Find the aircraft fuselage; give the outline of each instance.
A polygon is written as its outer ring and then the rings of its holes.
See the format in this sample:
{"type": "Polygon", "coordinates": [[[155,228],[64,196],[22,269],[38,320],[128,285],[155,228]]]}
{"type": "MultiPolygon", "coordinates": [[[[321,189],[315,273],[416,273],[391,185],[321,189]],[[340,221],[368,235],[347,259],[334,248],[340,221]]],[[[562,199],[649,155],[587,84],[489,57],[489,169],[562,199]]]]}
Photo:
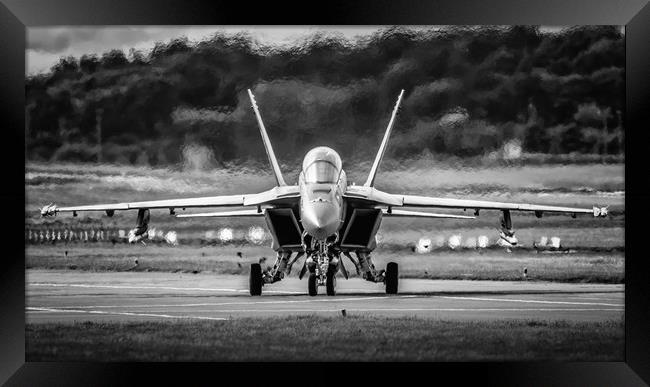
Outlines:
{"type": "Polygon", "coordinates": [[[317,147],[308,152],[303,161],[303,168],[300,174],[299,183],[301,196],[300,203],[300,217],[304,230],[311,236],[317,240],[324,241],[336,234],[342,226],[345,213],[343,194],[347,185],[346,175],[342,168],[340,156],[332,149],[327,147],[317,147]]]}

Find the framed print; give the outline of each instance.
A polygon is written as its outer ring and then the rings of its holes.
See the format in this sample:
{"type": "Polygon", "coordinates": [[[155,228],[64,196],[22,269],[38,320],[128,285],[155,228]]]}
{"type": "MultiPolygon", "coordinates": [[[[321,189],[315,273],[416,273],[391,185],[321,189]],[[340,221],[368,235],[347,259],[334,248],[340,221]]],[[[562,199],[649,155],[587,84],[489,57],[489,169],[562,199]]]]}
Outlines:
{"type": "Polygon", "coordinates": [[[258,6],[217,2],[44,2],[3,1],[1,8],[4,139],[5,212],[24,219],[24,246],[17,242],[14,222],[6,222],[8,251],[2,273],[2,379],[9,385],[123,383],[151,373],[163,381],[213,381],[215,372],[255,383],[299,368],[317,376],[327,366],[367,380],[378,372],[432,374],[491,385],[643,385],[648,382],[648,302],[642,219],[647,197],[643,153],[647,138],[649,80],[647,52],[650,9],[645,2],[467,2],[322,4],[312,15],[288,17],[292,4],[258,6]]]}

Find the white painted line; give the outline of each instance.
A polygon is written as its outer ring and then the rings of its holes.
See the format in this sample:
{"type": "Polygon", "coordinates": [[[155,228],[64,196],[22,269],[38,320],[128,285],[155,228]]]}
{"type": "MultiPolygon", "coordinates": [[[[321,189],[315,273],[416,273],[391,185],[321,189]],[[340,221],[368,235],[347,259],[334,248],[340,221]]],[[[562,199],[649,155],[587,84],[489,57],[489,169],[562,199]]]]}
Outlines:
{"type": "Polygon", "coordinates": [[[601,303],[579,302],[557,301],[531,300],[519,299],[490,298],[478,297],[445,296],[435,296],[437,297],[449,299],[467,300],[484,301],[511,302],[530,303],[553,304],[576,305],[582,305],[605,306],[620,307],[624,305],[618,304],[601,303]]]}
{"type": "MultiPolygon", "coordinates": [[[[390,297],[388,296],[362,297],[332,298],[313,299],[301,300],[286,300],[264,301],[229,302],[217,303],[169,304],[156,304],[134,305],[99,305],[77,306],[58,306],[57,308],[64,310],[68,308],[75,309],[83,309],[88,308],[92,309],[99,308],[155,308],[160,307],[160,308],[212,306],[244,305],[263,304],[286,304],[301,303],[324,302],[337,302],[354,301],[375,300],[379,300],[399,298],[412,298],[416,296],[407,295],[405,296],[390,297]]],[[[40,308],[47,308],[45,307],[37,307],[40,308]]]]}
{"type": "Polygon", "coordinates": [[[107,315],[124,315],[128,316],[151,317],[167,318],[180,319],[190,319],[213,320],[227,320],[226,318],[214,317],[190,316],[181,315],[173,316],[175,315],[157,314],[144,313],[122,312],[114,312],[90,310],[59,309],[47,308],[28,307],[25,309],[29,312],[33,311],[38,312],[71,313],[69,312],[76,313],[98,314],[107,315]]]}
{"type": "Polygon", "coordinates": [[[105,285],[83,284],[71,284],[49,283],[31,283],[27,285],[30,286],[62,287],[96,288],[125,289],[150,289],[173,290],[181,290],[204,291],[217,291],[240,292],[248,291],[246,290],[227,288],[198,288],[180,287],[158,286],[145,286],[123,285],[105,285]]]}
{"type": "Polygon", "coordinates": [[[530,311],[567,311],[571,312],[578,311],[624,311],[624,309],[606,308],[580,308],[576,309],[558,308],[478,308],[474,309],[470,308],[392,308],[376,309],[364,308],[362,309],[347,309],[345,310],[358,311],[523,311],[521,312],[530,311]]]}
{"type": "MultiPolygon", "coordinates": [[[[67,287],[90,288],[126,289],[141,289],[164,290],[198,291],[225,292],[242,292],[247,293],[250,291],[245,289],[221,288],[211,288],[189,287],[152,286],[119,285],[105,285],[83,284],[71,284],[49,283],[29,283],[27,287],[32,286],[57,287],[67,287]]],[[[301,294],[305,292],[289,291],[268,290],[265,292],[272,293],[301,294]]]]}
{"type": "Polygon", "coordinates": [[[590,300],[607,301],[624,301],[624,297],[616,298],[595,297],[589,297],[577,296],[569,297],[569,298],[580,299],[590,300]]]}
{"type": "MultiPolygon", "coordinates": [[[[528,312],[532,311],[547,312],[582,312],[605,311],[624,312],[624,309],[618,308],[580,308],[576,309],[560,308],[466,308],[344,308],[348,312],[510,312],[528,312]]],[[[217,313],[221,314],[238,313],[280,313],[303,312],[308,313],[331,312],[341,313],[341,308],[333,309],[243,309],[221,310],[208,309],[191,311],[194,313],[217,313]]]]}

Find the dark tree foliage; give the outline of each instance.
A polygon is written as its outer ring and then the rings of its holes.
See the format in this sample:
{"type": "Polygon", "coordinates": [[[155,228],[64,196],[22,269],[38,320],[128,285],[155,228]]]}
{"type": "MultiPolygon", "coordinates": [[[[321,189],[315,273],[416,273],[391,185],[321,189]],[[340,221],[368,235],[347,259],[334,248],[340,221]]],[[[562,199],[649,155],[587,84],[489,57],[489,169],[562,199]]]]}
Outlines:
{"type": "Polygon", "coordinates": [[[87,74],[95,72],[99,66],[99,61],[96,55],[82,55],[80,59],[80,68],[82,72],[87,74]]]}
{"type": "Polygon", "coordinates": [[[104,69],[117,69],[125,67],[129,65],[129,62],[122,50],[112,50],[103,54],[100,60],[100,66],[104,69]]]}
{"type": "Polygon", "coordinates": [[[623,127],[620,119],[624,98],[624,37],[617,26],[573,27],[554,34],[542,33],[533,26],[432,29],[418,32],[398,27],[382,30],[356,45],[330,34],[317,33],[296,46],[280,49],[261,45],[245,34],[230,36],[219,34],[193,45],[185,37],[158,44],[149,52],[112,50],[100,55],[62,58],[49,72],[26,78],[26,107],[29,118],[26,130],[27,157],[41,159],[96,161],[100,152],[104,161],[165,165],[182,161],[184,146],[197,145],[209,148],[218,162],[253,160],[262,161],[266,158],[245,89],[252,88],[279,157],[286,163],[300,158],[312,145],[330,145],[346,157],[373,157],[400,89],[407,90],[389,149],[389,157],[408,157],[425,151],[442,156],[468,157],[499,150],[506,141],[518,140],[527,153],[622,152],[623,127]]]}

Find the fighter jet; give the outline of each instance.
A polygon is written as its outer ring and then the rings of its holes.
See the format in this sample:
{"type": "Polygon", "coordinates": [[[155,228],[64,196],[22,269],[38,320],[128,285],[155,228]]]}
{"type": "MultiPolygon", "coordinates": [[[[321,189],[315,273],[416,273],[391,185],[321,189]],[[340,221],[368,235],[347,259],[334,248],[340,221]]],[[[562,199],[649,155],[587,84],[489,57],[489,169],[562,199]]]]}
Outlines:
{"type": "Polygon", "coordinates": [[[404,95],[404,89],[399,94],[384,135],[366,181],[363,185],[348,184],[341,158],[335,150],[322,146],[311,149],[304,157],[297,184],[288,186],[283,176],[253,94],[247,90],[276,182],[274,187],[264,192],[248,194],[62,207],[51,204],[41,208],[41,216],[53,216],[60,212],[72,212],[74,216],[83,211],[105,211],[110,218],[115,211],[137,210],[137,222],[128,239],[133,242],[146,237],[151,209],[168,209],[173,216],[176,209],[199,208],[241,207],[235,210],[177,215],[183,217],[264,217],[272,238],[272,248],[278,255],[271,270],[263,272],[260,263],[250,264],[249,289],[252,296],[262,295],[262,287],[280,281],[291,272],[292,265],[302,256],[306,257],[299,275],[301,280],[308,271],[308,295],[317,296],[319,286],[325,286],[327,295],[336,295],[336,274],[340,272],[347,279],[349,275],[343,263],[343,256],[347,257],[355,267],[357,274],[367,281],[383,283],[387,294],[398,294],[398,264],[389,262],[384,270],[378,270],[372,262],[371,253],[377,247],[375,235],[384,217],[409,217],[473,219],[482,210],[497,210],[502,212],[500,238],[509,245],[517,245],[510,215],[511,211],[530,211],[540,218],[544,212],[571,214],[592,214],[596,217],[607,216],[607,208],[595,207],[591,209],[409,195],[383,192],[374,187],[378,169],[386,150],[389,138],[404,95]],[[474,216],[417,211],[413,208],[474,209],[474,216]]]}

